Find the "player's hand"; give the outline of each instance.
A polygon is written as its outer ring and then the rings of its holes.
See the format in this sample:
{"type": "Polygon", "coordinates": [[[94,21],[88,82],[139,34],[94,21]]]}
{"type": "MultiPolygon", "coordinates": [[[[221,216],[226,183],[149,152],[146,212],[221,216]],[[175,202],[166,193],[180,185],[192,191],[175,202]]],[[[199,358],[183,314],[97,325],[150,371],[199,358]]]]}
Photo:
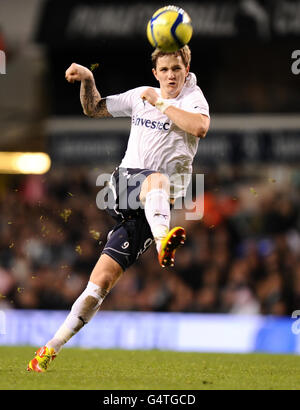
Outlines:
{"type": "Polygon", "coordinates": [[[81,65],[74,63],[73,62],[67,70],[66,69],[65,77],[68,82],[73,83],[76,81],[83,81],[87,79],[92,79],[93,75],[91,71],[87,68],[81,65]]]}
{"type": "Polygon", "coordinates": [[[156,103],[159,96],[156,91],[152,88],[148,88],[141,94],[141,98],[144,100],[148,101],[151,105],[155,106],[156,103]]]}

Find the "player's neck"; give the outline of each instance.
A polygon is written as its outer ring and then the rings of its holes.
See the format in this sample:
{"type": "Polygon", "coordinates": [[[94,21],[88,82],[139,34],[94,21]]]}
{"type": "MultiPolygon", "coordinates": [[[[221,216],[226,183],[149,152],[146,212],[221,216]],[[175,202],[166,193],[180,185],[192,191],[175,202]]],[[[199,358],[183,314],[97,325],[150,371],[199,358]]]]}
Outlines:
{"type": "Polygon", "coordinates": [[[164,99],[173,99],[177,98],[180,94],[182,90],[182,89],[178,91],[173,93],[171,91],[171,93],[166,90],[162,89],[160,89],[161,93],[161,97],[164,99]]]}
{"type": "Polygon", "coordinates": [[[177,98],[177,96],[181,93],[179,92],[175,94],[172,94],[166,93],[162,91],[161,90],[161,95],[163,99],[173,99],[177,98]]]}

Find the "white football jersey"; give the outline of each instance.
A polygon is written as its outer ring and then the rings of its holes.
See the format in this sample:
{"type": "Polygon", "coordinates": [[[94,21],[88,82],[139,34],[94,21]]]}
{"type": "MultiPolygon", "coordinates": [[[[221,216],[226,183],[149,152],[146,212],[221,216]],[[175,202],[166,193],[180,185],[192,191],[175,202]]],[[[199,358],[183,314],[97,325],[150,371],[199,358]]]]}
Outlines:
{"type": "MultiPolygon", "coordinates": [[[[198,147],[199,138],[192,135],[184,131],[178,127],[164,114],[147,102],[141,99],[141,93],[149,87],[139,87],[117,95],[108,96],[106,99],[107,108],[110,114],[114,117],[131,117],[131,130],[125,155],[122,160],[120,167],[129,168],[137,168],[154,170],[169,175],[171,182],[171,197],[175,198],[179,196],[184,196],[190,180],[192,172],[192,163],[198,147]],[[181,175],[181,178],[174,178],[174,175],[181,175]]],[[[209,117],[209,106],[201,90],[197,85],[196,75],[190,73],[181,92],[176,98],[167,100],[180,109],[194,113],[200,113],[209,117]]],[[[160,88],[154,88],[158,95],[161,96],[160,88]]]]}

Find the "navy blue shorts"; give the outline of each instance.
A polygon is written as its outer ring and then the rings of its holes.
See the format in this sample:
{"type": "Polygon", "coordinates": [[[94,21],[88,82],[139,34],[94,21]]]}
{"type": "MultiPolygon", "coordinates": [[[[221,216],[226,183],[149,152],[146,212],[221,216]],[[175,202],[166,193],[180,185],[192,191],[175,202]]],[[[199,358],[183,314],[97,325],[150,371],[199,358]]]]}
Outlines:
{"type": "Polygon", "coordinates": [[[106,210],[117,222],[116,226],[109,232],[106,244],[102,252],[108,255],[112,258],[125,270],[136,261],[141,254],[144,253],[154,240],[151,230],[146,218],[143,207],[139,199],[139,195],[142,181],[149,175],[158,171],[145,169],[129,168],[117,168],[112,175],[111,186],[110,188],[113,193],[113,201],[110,201],[106,210]],[[135,199],[133,207],[132,203],[132,198],[135,199]]]}

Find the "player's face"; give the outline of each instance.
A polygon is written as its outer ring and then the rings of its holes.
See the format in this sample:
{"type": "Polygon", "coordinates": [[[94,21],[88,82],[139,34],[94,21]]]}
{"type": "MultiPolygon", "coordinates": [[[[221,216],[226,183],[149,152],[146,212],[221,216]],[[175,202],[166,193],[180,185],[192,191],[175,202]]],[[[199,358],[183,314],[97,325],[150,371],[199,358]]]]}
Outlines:
{"type": "Polygon", "coordinates": [[[189,67],[185,67],[182,60],[181,56],[169,55],[158,57],[156,65],[156,69],[153,69],[153,73],[156,78],[159,82],[161,91],[162,98],[176,98],[181,91],[184,85],[186,76],[187,76],[189,71],[189,67]]]}

